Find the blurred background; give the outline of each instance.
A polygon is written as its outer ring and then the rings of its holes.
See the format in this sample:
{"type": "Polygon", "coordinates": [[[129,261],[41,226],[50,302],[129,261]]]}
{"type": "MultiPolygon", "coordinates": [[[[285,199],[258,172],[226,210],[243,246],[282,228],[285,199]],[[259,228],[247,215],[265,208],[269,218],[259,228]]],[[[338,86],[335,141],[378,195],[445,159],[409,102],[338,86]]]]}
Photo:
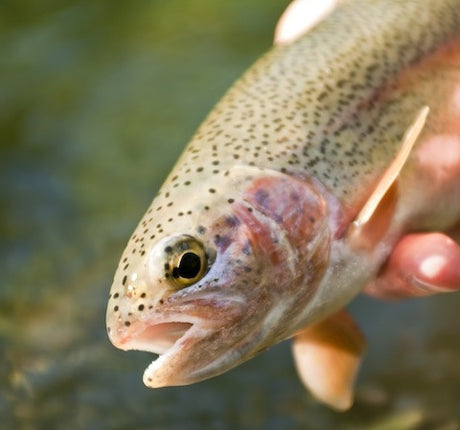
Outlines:
{"type": "Polygon", "coordinates": [[[292,365],[289,343],[283,343],[225,375],[192,386],[149,390],[141,382],[142,372],[152,358],[148,353],[116,351],[105,335],[105,308],[111,279],[126,242],[180,152],[207,112],[237,77],[270,45],[275,24],[288,0],[217,1],[209,0],[142,0],[131,2],[116,0],[25,0],[0,2],[0,428],[5,429],[327,429],[460,429],[460,353],[459,294],[390,304],[359,297],[350,307],[369,340],[369,349],[359,378],[356,404],[350,412],[341,415],[317,404],[302,388],[292,365]]]}

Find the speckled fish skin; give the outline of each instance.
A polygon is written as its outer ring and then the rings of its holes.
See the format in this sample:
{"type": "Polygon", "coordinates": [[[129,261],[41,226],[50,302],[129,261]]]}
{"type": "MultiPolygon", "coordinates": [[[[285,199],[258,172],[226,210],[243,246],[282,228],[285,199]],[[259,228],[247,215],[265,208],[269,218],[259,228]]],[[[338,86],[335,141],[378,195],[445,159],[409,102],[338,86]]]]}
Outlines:
{"type": "Polygon", "coordinates": [[[107,324],[110,340],[120,349],[138,349],[161,354],[144,372],[144,382],[151,387],[188,384],[222,373],[270,346],[292,335],[300,328],[337,310],[353,298],[378,271],[398,239],[407,229],[446,229],[460,219],[460,187],[458,178],[438,188],[428,177],[422,190],[417,183],[423,171],[414,152],[400,178],[397,207],[376,247],[362,251],[349,244],[345,233],[381,175],[397,154],[403,135],[422,106],[428,105],[431,110],[421,141],[442,133],[460,136],[459,112],[451,107],[452,92],[460,78],[451,76],[460,64],[460,0],[359,0],[346,2],[306,35],[290,45],[275,47],[260,59],[225,95],[197,131],[129,241],[114,278],[107,311],[107,324]],[[201,279],[182,289],[171,278],[170,256],[196,242],[201,244],[208,263],[201,279]]]}

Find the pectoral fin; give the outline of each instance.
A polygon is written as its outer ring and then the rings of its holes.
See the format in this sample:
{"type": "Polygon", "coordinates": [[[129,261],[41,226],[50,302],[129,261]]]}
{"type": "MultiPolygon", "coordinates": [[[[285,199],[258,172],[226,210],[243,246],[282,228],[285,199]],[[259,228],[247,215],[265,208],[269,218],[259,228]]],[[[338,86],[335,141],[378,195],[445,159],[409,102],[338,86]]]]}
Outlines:
{"type": "Polygon", "coordinates": [[[354,384],[357,373],[365,347],[365,338],[354,321],[346,312],[342,310],[320,322],[304,329],[295,336],[293,344],[294,359],[298,373],[303,383],[315,398],[333,408],[343,410],[350,408],[353,402],[354,384]]]}
{"type": "Polygon", "coordinates": [[[385,231],[391,217],[391,213],[394,209],[397,197],[396,181],[402,169],[406,163],[419,136],[426,122],[429,112],[429,106],[424,106],[418,113],[414,121],[404,135],[401,147],[395,158],[386,170],[375,187],[373,192],[360,211],[350,227],[348,233],[348,238],[358,246],[373,246],[385,231]]]}

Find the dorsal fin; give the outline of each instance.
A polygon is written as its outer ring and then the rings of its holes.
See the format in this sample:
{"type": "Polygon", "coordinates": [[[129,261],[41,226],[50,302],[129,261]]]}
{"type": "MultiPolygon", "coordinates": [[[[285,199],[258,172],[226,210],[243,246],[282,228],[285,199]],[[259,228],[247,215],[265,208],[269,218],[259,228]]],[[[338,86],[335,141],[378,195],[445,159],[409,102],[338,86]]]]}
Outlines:
{"type": "Polygon", "coordinates": [[[279,19],[275,29],[274,42],[275,45],[286,45],[296,40],[320,22],[332,12],[338,4],[348,0],[293,0],[288,6],[279,19]]]}
{"type": "Polygon", "coordinates": [[[354,232],[358,229],[362,229],[364,225],[369,222],[377,208],[397,178],[406,162],[426,122],[427,117],[429,113],[429,106],[424,106],[418,113],[414,121],[407,130],[403,139],[401,148],[392,162],[388,167],[379,181],[374,191],[361,210],[353,222],[352,229],[354,232]]]}

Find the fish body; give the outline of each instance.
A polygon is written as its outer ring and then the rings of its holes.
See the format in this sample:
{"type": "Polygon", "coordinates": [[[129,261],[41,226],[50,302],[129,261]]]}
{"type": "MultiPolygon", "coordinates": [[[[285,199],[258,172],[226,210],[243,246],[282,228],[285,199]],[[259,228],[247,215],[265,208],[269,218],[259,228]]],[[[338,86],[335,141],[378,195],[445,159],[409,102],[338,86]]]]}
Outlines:
{"type": "Polygon", "coordinates": [[[191,140],[131,238],[123,254],[112,285],[107,313],[107,325],[110,339],[118,348],[147,350],[161,355],[144,372],[144,382],[151,387],[188,384],[222,373],[267,348],[338,311],[375,278],[403,234],[414,231],[445,231],[460,221],[460,0],[357,0],[344,2],[319,24],[293,43],[274,47],[242,76],[210,113],[191,140]],[[427,107],[412,150],[364,223],[359,223],[361,212],[399,153],[409,130],[423,108],[427,107]]]}

